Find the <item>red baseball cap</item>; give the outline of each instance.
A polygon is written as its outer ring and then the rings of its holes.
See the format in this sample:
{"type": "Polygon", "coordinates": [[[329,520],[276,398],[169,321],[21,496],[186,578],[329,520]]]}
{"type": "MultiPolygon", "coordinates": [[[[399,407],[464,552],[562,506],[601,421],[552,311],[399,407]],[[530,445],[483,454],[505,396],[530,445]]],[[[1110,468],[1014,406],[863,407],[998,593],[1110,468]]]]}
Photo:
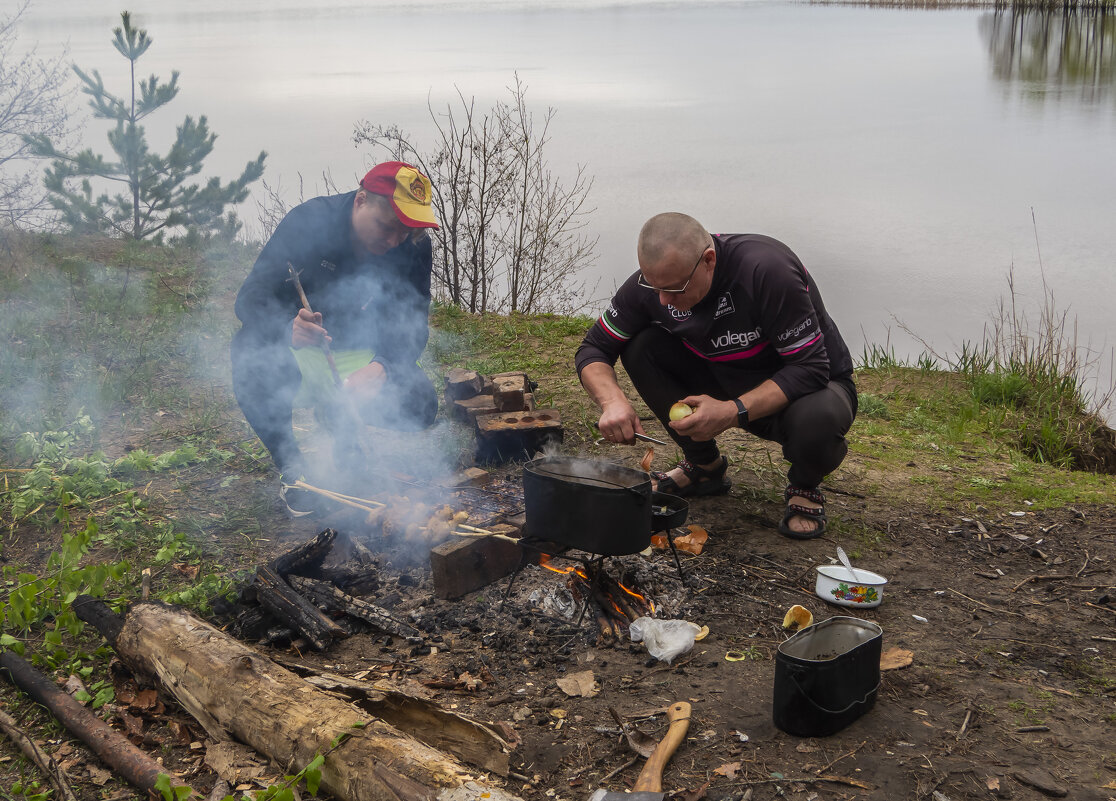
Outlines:
{"type": "Polygon", "coordinates": [[[407,226],[417,228],[438,228],[431,205],[432,187],[430,180],[413,166],[402,161],[390,161],[378,164],[369,171],[360,182],[360,186],[369,192],[387,197],[401,222],[407,226]]]}

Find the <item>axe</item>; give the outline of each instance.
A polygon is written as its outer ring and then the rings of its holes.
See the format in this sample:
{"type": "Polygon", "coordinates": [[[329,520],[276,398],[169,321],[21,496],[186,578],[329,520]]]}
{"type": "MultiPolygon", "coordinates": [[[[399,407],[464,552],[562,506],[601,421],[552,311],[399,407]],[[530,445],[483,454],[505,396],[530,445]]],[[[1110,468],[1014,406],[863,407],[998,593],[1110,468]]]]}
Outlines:
{"type": "Polygon", "coordinates": [[[685,739],[689,726],[691,707],[689,703],[680,701],[673,704],[667,709],[667,715],[670,725],[663,739],[658,743],[639,774],[631,793],[611,791],[602,788],[595,791],[588,801],[663,801],[667,795],[662,791],[662,772],[669,759],[685,739]]]}

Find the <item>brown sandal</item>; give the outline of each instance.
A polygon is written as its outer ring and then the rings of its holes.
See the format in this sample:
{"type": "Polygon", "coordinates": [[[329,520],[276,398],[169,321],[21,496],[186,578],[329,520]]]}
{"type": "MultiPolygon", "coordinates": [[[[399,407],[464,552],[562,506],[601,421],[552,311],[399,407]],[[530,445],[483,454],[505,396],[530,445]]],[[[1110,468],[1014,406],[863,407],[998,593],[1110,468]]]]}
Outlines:
{"type": "Polygon", "coordinates": [[[824,509],[825,498],[821,491],[801,488],[789,484],[784,491],[784,497],[787,504],[783,518],[777,528],[780,534],[796,540],[808,540],[820,537],[826,532],[827,519],[824,509]],[[795,531],[789,527],[789,521],[796,516],[814,520],[817,524],[814,529],[807,531],[795,531]],[[792,497],[800,497],[823,505],[822,508],[813,508],[789,502],[792,497]]]}
{"type": "Polygon", "coordinates": [[[658,482],[654,490],[681,497],[706,496],[723,494],[731,488],[731,482],[726,476],[728,464],[726,458],[722,455],[720,467],[709,470],[701,468],[686,460],[681,461],[676,465],[691,482],[681,487],[666,472],[654,471],[650,475],[658,482]]]}

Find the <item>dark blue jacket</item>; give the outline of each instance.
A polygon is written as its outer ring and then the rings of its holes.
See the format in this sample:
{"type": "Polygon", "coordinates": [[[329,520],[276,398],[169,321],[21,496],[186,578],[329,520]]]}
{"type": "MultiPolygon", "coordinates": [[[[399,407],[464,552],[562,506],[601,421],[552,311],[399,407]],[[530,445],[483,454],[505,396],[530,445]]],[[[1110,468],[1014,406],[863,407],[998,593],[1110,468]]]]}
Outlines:
{"type": "Polygon", "coordinates": [[[344,194],[314,198],[292,209],[276,227],[238,293],[234,311],[245,327],[267,342],[290,342],[291,323],[302,305],[289,275],[288,263],[297,270],[313,311],[321,313],[334,349],[371,349],[389,372],[394,363],[413,366],[427,343],[431,272],[431,239],[423,233],[378,257],[354,248],[351,217],[355,191],[344,194]]]}

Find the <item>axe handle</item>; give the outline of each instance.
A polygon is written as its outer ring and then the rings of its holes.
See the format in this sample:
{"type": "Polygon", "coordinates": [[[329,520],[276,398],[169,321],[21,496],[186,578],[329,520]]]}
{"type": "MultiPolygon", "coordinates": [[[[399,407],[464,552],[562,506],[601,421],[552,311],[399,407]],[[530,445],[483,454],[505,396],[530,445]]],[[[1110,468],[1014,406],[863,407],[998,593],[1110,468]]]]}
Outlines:
{"type": "Polygon", "coordinates": [[[667,709],[667,716],[670,723],[667,733],[657,745],[641,771],[633,788],[634,792],[662,792],[662,774],[666,764],[685,738],[688,731],[691,711],[691,705],[686,702],[676,702],[667,709]]]}

